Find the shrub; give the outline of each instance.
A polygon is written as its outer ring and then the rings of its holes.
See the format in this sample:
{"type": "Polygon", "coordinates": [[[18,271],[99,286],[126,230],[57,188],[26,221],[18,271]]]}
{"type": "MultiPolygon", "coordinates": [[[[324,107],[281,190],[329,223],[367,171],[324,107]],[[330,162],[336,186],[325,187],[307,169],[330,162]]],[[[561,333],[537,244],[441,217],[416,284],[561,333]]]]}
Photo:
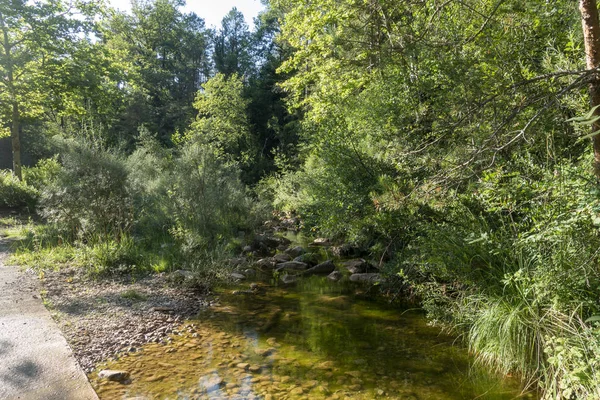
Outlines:
{"type": "Polygon", "coordinates": [[[37,200],[38,192],[34,187],[27,185],[27,183],[23,181],[19,181],[10,171],[0,171],[0,207],[3,207],[19,209],[26,209],[33,210],[37,200]]]}
{"type": "Polygon", "coordinates": [[[170,208],[170,214],[173,219],[172,233],[180,242],[184,251],[204,250],[236,236],[238,231],[252,228],[256,222],[256,216],[251,199],[247,196],[245,187],[239,179],[239,170],[235,164],[223,160],[211,146],[197,143],[190,143],[182,151],[180,157],[175,160],[175,164],[168,191],[170,208]]]}
{"type": "MultiPolygon", "coordinates": [[[[575,387],[567,381],[577,374],[581,358],[590,357],[593,349],[580,345],[582,357],[558,351],[554,342],[562,337],[577,341],[586,331],[580,319],[599,312],[600,274],[597,265],[597,254],[600,243],[597,226],[600,201],[595,186],[585,179],[584,167],[568,162],[556,166],[556,172],[534,167],[512,168],[510,174],[500,170],[486,172],[481,181],[473,185],[471,193],[459,195],[444,205],[442,215],[434,222],[423,222],[419,229],[421,234],[404,254],[403,272],[408,272],[424,300],[423,304],[431,317],[463,335],[478,360],[504,373],[517,373],[530,382],[539,382],[546,393],[556,393],[559,387],[575,387]],[[563,354],[560,365],[553,353],[563,354]]],[[[582,375],[581,382],[591,380],[582,375]]]]}
{"type": "Polygon", "coordinates": [[[45,159],[40,159],[34,167],[23,167],[23,177],[25,182],[39,191],[43,190],[43,188],[52,182],[60,171],[61,167],[57,157],[45,159]]]}
{"type": "Polygon", "coordinates": [[[44,189],[40,200],[41,214],[51,222],[69,228],[74,235],[86,240],[94,236],[108,238],[117,238],[130,230],[133,221],[132,202],[128,188],[127,173],[124,162],[122,158],[108,151],[100,149],[86,143],[72,141],[64,143],[66,148],[63,154],[62,161],[63,166],[57,174],[55,179],[44,189]]]}

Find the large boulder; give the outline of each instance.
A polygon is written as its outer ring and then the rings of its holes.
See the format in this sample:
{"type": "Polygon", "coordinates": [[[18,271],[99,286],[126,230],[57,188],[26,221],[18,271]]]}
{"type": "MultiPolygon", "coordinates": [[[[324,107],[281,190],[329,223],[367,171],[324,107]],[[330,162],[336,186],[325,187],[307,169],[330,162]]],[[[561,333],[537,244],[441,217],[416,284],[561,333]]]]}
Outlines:
{"type": "Polygon", "coordinates": [[[335,270],[335,266],[332,260],[328,260],[326,261],[311,268],[310,268],[303,273],[306,275],[327,275],[334,271],[335,270]]]}
{"type": "Polygon", "coordinates": [[[318,264],[320,260],[320,258],[319,254],[315,253],[306,253],[294,258],[294,261],[305,263],[311,266],[314,266],[318,264]]]}
{"type": "Polygon", "coordinates": [[[278,262],[274,257],[265,257],[267,258],[262,258],[255,262],[255,266],[259,267],[261,269],[274,269],[278,262]]]}
{"type": "Polygon", "coordinates": [[[308,264],[302,262],[292,261],[291,261],[283,263],[277,264],[276,269],[277,272],[302,272],[308,269],[308,264]]]}
{"type": "Polygon", "coordinates": [[[270,255],[274,254],[276,249],[283,249],[291,243],[289,239],[282,237],[276,237],[265,234],[261,234],[256,236],[251,244],[252,251],[257,254],[262,255],[270,255]]]}
{"type": "Polygon", "coordinates": [[[289,254],[285,253],[277,253],[273,258],[279,263],[287,262],[292,260],[292,258],[289,254]]]}
{"type": "Polygon", "coordinates": [[[375,283],[380,282],[383,280],[381,274],[377,273],[355,273],[357,274],[352,274],[350,277],[350,281],[354,282],[365,283],[375,283]]]}
{"type": "Polygon", "coordinates": [[[293,246],[295,247],[290,247],[284,252],[292,257],[297,257],[305,253],[306,253],[306,251],[303,247],[299,246],[293,246]]]}

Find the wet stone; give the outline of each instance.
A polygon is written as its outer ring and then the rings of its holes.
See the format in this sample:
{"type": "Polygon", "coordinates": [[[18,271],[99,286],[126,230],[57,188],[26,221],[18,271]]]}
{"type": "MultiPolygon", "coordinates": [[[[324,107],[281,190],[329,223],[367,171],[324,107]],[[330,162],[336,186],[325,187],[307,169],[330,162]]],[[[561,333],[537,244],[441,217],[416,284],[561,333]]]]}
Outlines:
{"type": "Polygon", "coordinates": [[[98,377],[101,379],[105,379],[109,381],[119,382],[123,382],[127,381],[130,377],[130,373],[126,371],[120,370],[103,370],[99,372],[98,377]]]}
{"type": "Polygon", "coordinates": [[[250,372],[255,373],[260,372],[262,368],[260,365],[250,365],[248,369],[249,369],[250,372]]]}
{"type": "Polygon", "coordinates": [[[235,366],[237,366],[237,368],[239,368],[243,370],[247,370],[249,368],[250,364],[248,363],[239,363],[235,366]]]}

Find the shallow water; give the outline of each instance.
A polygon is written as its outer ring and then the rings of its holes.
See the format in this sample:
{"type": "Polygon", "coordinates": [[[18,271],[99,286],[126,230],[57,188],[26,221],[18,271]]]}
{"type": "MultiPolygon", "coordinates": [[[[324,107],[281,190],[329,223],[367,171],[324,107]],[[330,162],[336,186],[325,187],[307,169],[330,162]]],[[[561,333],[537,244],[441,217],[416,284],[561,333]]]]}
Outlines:
{"type": "Polygon", "coordinates": [[[103,365],[99,369],[123,369],[131,372],[132,382],[126,385],[98,380],[94,373],[90,378],[101,399],[269,399],[511,399],[519,397],[519,382],[497,377],[473,367],[465,349],[459,346],[453,338],[428,325],[423,315],[417,311],[402,312],[383,303],[354,296],[355,287],[326,282],[322,277],[304,280],[294,289],[283,289],[264,285],[257,293],[233,294],[233,289],[223,289],[218,303],[185,325],[186,334],[173,337],[170,344],[149,344],[140,352],[126,355],[119,360],[103,365]]]}

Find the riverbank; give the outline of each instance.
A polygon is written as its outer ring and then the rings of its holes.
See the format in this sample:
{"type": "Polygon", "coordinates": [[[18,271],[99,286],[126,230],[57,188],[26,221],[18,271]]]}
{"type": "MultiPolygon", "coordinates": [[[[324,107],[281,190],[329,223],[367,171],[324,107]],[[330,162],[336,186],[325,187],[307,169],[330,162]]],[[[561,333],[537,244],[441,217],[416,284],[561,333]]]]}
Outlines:
{"type": "Polygon", "coordinates": [[[79,363],[87,373],[92,372],[97,364],[119,355],[137,351],[146,343],[159,343],[168,341],[169,335],[178,335],[180,323],[196,314],[210,303],[206,290],[201,290],[177,284],[176,279],[177,274],[158,274],[134,277],[126,276],[107,279],[91,279],[81,269],[65,268],[58,271],[45,271],[41,276],[41,287],[44,300],[68,341],[79,363]]]}

